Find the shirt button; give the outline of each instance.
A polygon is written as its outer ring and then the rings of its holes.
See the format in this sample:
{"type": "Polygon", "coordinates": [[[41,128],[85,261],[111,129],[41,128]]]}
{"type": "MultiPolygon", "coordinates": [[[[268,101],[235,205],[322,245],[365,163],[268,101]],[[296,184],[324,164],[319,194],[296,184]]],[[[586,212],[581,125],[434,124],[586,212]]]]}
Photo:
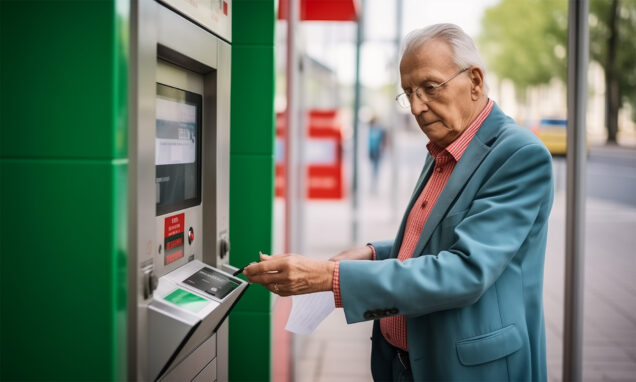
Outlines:
{"type": "Polygon", "coordinates": [[[426,200],[421,203],[421,208],[425,208],[427,204],[427,201],[426,200]]]}
{"type": "Polygon", "coordinates": [[[438,172],[442,172],[442,170],[443,170],[441,166],[437,166],[439,167],[436,167],[436,171],[438,172]]]}

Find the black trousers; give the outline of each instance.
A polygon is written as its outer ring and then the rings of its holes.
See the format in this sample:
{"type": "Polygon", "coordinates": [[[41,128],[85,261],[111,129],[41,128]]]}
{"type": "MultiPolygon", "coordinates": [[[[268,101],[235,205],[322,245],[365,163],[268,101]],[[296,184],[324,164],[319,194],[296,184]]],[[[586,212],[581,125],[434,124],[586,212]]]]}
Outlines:
{"type": "Polygon", "coordinates": [[[412,382],[413,378],[408,353],[400,349],[395,347],[388,343],[382,334],[379,327],[379,321],[375,321],[373,331],[373,338],[374,340],[371,357],[371,370],[374,381],[412,382]]]}

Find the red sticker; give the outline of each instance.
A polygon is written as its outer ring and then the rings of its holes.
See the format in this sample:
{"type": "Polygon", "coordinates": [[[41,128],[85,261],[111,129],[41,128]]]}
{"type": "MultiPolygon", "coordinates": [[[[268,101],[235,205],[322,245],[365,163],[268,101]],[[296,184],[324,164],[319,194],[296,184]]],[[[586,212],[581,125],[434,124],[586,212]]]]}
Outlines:
{"type": "Polygon", "coordinates": [[[179,250],[179,251],[171,253],[165,257],[165,265],[169,264],[183,257],[183,250],[179,250]]]}
{"type": "Polygon", "coordinates": [[[178,238],[176,239],[166,243],[166,250],[169,250],[177,247],[183,245],[183,241],[182,238],[178,238]]]}
{"type": "Polygon", "coordinates": [[[184,253],[184,226],[185,214],[182,213],[165,218],[164,225],[164,259],[165,265],[169,264],[183,257],[184,253]]]}
{"type": "Polygon", "coordinates": [[[224,15],[228,15],[228,3],[225,1],[223,1],[223,11],[224,15]]]}
{"type": "Polygon", "coordinates": [[[165,234],[165,238],[176,235],[176,234],[184,232],[184,213],[180,213],[182,214],[175,215],[165,218],[164,228],[165,234]]]}

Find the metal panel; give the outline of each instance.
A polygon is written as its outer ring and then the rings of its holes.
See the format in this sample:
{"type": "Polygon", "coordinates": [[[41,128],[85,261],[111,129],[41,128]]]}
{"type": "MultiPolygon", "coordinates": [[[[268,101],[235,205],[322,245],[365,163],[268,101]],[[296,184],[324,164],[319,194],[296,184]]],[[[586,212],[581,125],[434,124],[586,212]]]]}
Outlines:
{"type": "MultiPolygon", "coordinates": [[[[225,348],[223,351],[219,351],[216,358],[216,364],[217,374],[216,376],[218,381],[224,382],[229,381],[229,349],[225,348]]],[[[217,346],[225,344],[229,344],[229,320],[226,320],[219,328],[217,332],[218,342],[217,346]]]]}
{"type": "Polygon", "coordinates": [[[204,145],[210,145],[217,148],[215,152],[208,151],[204,152],[203,167],[203,186],[202,203],[204,207],[203,214],[203,222],[207,232],[216,232],[216,238],[209,235],[203,238],[203,262],[218,267],[229,262],[229,256],[225,257],[220,247],[225,244],[229,250],[229,162],[230,128],[231,54],[231,48],[229,44],[220,41],[217,46],[218,68],[215,76],[207,75],[205,79],[204,108],[209,111],[204,122],[204,145]],[[216,96],[222,93],[222,97],[216,96]],[[209,114],[214,111],[214,115],[209,114]]]}
{"type": "Polygon", "coordinates": [[[157,4],[151,0],[131,1],[130,37],[130,85],[129,174],[129,249],[130,257],[128,305],[129,319],[128,380],[151,380],[148,374],[147,333],[147,311],[148,301],[144,298],[143,289],[144,272],[152,267],[152,256],[156,247],[154,224],[149,224],[149,219],[154,219],[155,211],[155,197],[144,197],[155,193],[154,149],[155,127],[155,101],[156,95],[155,82],[157,58],[156,21],[157,4]]]}
{"type": "Polygon", "coordinates": [[[148,332],[149,336],[148,349],[148,357],[149,361],[148,376],[153,380],[157,378],[164,367],[168,363],[175,352],[177,352],[184,339],[199,325],[200,321],[193,315],[184,314],[178,309],[165,302],[158,300],[151,303],[148,309],[148,332]]]}
{"type": "Polygon", "coordinates": [[[209,33],[170,10],[162,6],[158,6],[158,24],[157,37],[158,43],[172,50],[176,51],[189,58],[213,68],[217,68],[217,52],[216,45],[220,40],[209,33]]]}
{"type": "Polygon", "coordinates": [[[231,42],[232,32],[232,0],[213,1],[209,0],[205,1],[179,0],[160,0],[217,35],[231,42]]]}
{"type": "MultiPolygon", "coordinates": [[[[200,346],[171,372],[162,379],[162,381],[170,382],[169,381],[179,382],[191,380],[196,380],[205,370],[209,370],[208,368],[210,363],[215,361],[217,341],[217,336],[213,335],[200,346]]],[[[211,379],[207,379],[210,381],[216,379],[216,366],[214,369],[214,374],[211,379]]]]}
{"type": "Polygon", "coordinates": [[[203,84],[203,76],[197,73],[187,70],[163,60],[159,60],[157,64],[157,69],[156,74],[157,82],[167,85],[199,94],[203,94],[204,89],[203,84]]]}
{"type": "Polygon", "coordinates": [[[217,360],[213,359],[192,381],[195,382],[201,382],[222,381],[226,381],[226,379],[217,378],[217,360]]]}

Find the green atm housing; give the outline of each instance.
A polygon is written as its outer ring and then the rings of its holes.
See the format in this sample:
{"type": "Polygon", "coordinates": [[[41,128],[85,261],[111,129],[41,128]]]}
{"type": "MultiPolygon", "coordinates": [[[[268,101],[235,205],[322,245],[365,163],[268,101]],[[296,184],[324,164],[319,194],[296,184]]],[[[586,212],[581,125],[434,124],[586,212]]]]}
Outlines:
{"type": "MultiPolygon", "coordinates": [[[[129,218],[129,106],[134,95],[129,92],[131,25],[137,4],[122,0],[84,1],[4,1],[0,5],[0,380],[131,380],[128,330],[130,318],[128,277],[131,269],[129,218]]],[[[274,112],[274,1],[232,1],[232,19],[230,177],[230,236],[232,265],[242,266],[254,260],[259,250],[267,252],[271,249],[272,227],[274,112]]],[[[230,316],[229,380],[270,380],[270,335],[271,307],[269,293],[261,287],[251,287],[230,316]]]]}

